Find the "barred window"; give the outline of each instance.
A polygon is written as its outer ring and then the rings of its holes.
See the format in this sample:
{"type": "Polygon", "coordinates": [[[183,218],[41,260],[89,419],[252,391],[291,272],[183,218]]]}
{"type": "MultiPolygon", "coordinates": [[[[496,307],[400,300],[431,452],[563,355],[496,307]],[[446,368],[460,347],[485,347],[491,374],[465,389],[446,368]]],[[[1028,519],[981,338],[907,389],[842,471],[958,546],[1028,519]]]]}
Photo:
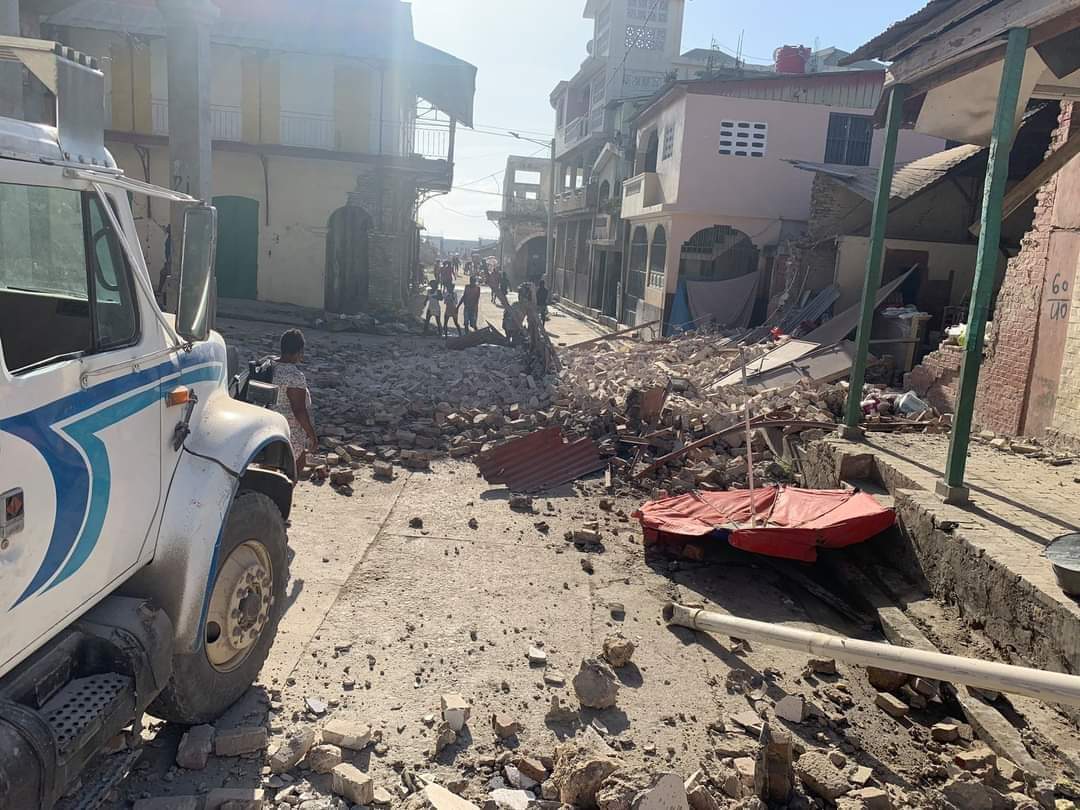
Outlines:
{"type": "Polygon", "coordinates": [[[673,155],[675,130],[674,125],[670,125],[665,128],[663,142],[662,160],[669,160],[673,155]]]}

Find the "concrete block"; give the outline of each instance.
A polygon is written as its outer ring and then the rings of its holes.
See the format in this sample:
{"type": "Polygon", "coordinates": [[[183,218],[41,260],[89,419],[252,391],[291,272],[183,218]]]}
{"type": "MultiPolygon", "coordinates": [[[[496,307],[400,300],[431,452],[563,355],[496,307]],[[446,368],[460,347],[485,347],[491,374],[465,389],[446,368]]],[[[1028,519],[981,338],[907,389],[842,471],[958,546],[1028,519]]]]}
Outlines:
{"type": "Polygon", "coordinates": [[[369,745],[372,739],[372,729],[368,724],[357,723],[342,719],[332,719],[324,725],[322,731],[322,741],[325,743],[356,751],[360,751],[369,745]]]}
{"type": "Polygon", "coordinates": [[[332,769],[332,792],[346,799],[355,804],[364,805],[372,804],[374,800],[374,785],[371,777],[354,766],[343,762],[332,769]]]}
{"type": "Polygon", "coordinates": [[[469,718],[470,712],[470,706],[462,695],[454,693],[448,693],[441,696],[441,707],[443,719],[455,733],[460,732],[469,718]]]}
{"type": "Polygon", "coordinates": [[[215,728],[210,725],[201,725],[189,728],[182,737],[177,751],[176,762],[179,767],[194,770],[201,770],[205,768],[214,746],[215,728]]]}
{"type": "Polygon", "coordinates": [[[217,731],[214,739],[215,747],[216,756],[238,756],[259,751],[266,749],[269,743],[268,733],[265,727],[241,727],[237,728],[217,731]]]}

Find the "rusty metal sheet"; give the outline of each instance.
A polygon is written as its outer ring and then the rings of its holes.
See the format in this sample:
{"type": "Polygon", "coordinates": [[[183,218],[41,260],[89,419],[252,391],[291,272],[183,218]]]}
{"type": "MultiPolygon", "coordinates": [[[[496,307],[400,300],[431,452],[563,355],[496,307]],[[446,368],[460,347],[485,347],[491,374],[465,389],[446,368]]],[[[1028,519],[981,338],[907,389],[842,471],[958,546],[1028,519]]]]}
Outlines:
{"type": "Polygon", "coordinates": [[[603,469],[606,463],[601,457],[596,443],[588,437],[568,442],[564,440],[560,428],[554,427],[536,431],[524,437],[507,441],[478,456],[476,462],[482,476],[491,484],[503,484],[513,491],[522,492],[540,491],[567,483],[588,474],[603,469]]]}

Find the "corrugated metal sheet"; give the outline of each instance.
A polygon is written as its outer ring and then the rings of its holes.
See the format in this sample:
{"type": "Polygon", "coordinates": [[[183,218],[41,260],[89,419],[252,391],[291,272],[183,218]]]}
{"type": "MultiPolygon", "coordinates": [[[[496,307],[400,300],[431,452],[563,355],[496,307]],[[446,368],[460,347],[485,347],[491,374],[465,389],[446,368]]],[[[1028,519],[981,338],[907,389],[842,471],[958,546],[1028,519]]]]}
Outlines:
{"type": "MultiPolygon", "coordinates": [[[[881,96],[884,77],[883,71],[870,71],[835,72],[803,75],[780,75],[773,77],[749,77],[738,80],[719,82],[708,87],[707,94],[750,99],[812,104],[861,109],[875,109],[881,96]]],[[[705,86],[696,87],[692,84],[686,86],[689,93],[704,94],[705,86]]]]}
{"type": "MultiPolygon", "coordinates": [[[[909,199],[947,176],[949,172],[961,166],[986,151],[984,147],[966,144],[906,163],[895,171],[891,188],[891,198],[895,200],[909,199]]],[[[875,167],[856,167],[791,160],[792,165],[803,170],[827,175],[841,183],[850,190],[867,200],[875,200],[879,169],[875,167]]]]}
{"type": "Polygon", "coordinates": [[[536,492],[564,484],[588,474],[603,469],[606,463],[600,456],[598,447],[589,437],[570,442],[564,441],[561,431],[557,426],[536,431],[524,437],[507,441],[478,456],[476,462],[482,476],[491,484],[502,484],[517,492],[536,492]]]}
{"type": "MultiPolygon", "coordinates": [[[[883,57],[889,50],[915,30],[923,26],[935,17],[956,4],[959,0],[930,0],[926,6],[905,18],[894,23],[887,29],[839,61],[842,66],[866,59],[875,59],[883,57]]],[[[997,0],[986,0],[986,3],[979,3],[974,10],[979,9],[997,0]]]]}

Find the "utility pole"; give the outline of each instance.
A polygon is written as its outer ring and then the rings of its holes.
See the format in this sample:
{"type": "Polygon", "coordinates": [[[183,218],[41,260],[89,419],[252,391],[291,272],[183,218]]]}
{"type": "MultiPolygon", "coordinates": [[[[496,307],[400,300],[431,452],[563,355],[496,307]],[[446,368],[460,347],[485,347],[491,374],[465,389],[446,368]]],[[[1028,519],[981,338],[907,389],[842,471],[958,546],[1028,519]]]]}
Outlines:
{"type": "Polygon", "coordinates": [[[547,226],[545,276],[549,284],[554,285],[555,234],[554,219],[555,194],[556,186],[556,141],[554,137],[550,141],[549,196],[547,208],[547,226]]]}

